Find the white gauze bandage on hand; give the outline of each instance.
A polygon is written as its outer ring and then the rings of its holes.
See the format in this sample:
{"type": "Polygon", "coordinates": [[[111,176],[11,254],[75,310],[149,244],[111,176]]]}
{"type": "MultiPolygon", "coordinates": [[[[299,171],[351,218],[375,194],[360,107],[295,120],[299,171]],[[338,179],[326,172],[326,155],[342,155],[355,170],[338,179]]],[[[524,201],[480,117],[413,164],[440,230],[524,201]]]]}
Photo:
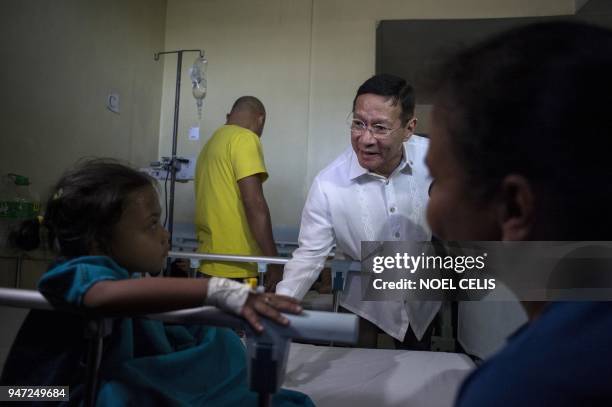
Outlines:
{"type": "Polygon", "coordinates": [[[224,278],[213,277],[208,280],[208,289],[207,296],[205,300],[205,304],[214,306],[223,310],[231,312],[239,316],[242,308],[247,300],[248,296],[252,291],[248,285],[224,278]]]}

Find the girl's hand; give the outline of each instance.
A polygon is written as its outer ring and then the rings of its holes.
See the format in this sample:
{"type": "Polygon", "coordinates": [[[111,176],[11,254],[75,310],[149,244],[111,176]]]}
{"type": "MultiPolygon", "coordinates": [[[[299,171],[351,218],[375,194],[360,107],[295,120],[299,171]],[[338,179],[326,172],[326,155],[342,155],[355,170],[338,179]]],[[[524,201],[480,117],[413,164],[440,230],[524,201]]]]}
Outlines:
{"type": "Polygon", "coordinates": [[[287,312],[293,314],[298,314],[302,312],[302,308],[299,304],[299,301],[291,297],[267,293],[256,293],[250,292],[248,297],[241,310],[240,315],[245,318],[254,329],[259,332],[263,331],[263,326],[260,322],[260,316],[263,316],[276,322],[282,325],[288,325],[290,321],[279,312],[287,312]]]}
{"type": "Polygon", "coordinates": [[[263,331],[263,326],[259,321],[260,316],[266,317],[282,325],[286,325],[290,322],[280,314],[281,311],[295,314],[299,314],[302,309],[297,300],[291,297],[284,296],[268,293],[256,293],[252,291],[248,285],[240,283],[224,278],[213,277],[208,280],[207,291],[206,304],[215,306],[226,311],[236,314],[245,318],[254,329],[259,332],[263,331]]]}

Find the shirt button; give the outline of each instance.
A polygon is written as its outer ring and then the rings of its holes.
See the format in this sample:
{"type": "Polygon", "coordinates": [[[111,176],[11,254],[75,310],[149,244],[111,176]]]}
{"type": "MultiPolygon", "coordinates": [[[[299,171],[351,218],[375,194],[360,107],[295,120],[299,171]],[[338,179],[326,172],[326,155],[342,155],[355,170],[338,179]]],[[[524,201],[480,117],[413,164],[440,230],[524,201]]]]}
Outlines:
{"type": "Polygon", "coordinates": [[[400,237],[400,233],[398,232],[396,232],[395,235],[396,238],[399,238],[400,237]]]}
{"type": "Polygon", "coordinates": [[[394,213],[395,211],[395,207],[391,207],[390,210],[391,213],[394,213]]]}

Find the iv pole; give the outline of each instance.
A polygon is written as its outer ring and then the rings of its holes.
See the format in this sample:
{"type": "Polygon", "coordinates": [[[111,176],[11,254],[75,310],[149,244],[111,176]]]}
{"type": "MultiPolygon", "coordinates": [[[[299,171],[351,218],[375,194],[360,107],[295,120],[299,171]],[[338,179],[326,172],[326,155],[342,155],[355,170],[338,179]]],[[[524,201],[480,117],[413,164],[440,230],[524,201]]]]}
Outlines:
{"type": "MultiPolygon", "coordinates": [[[[154,54],[154,60],[158,62],[160,55],[177,53],[177,70],[175,94],[174,119],[173,123],[172,146],[172,151],[170,163],[170,189],[169,204],[166,209],[168,216],[168,227],[170,246],[172,246],[173,230],[173,222],[174,200],[176,176],[177,162],[176,152],[177,148],[177,135],[179,119],[179,106],[180,96],[181,74],[183,53],[188,52],[198,52],[200,57],[204,58],[204,51],[197,49],[191,49],[187,50],[180,50],[160,52],[154,54]]],[[[168,274],[170,270],[171,259],[168,257],[164,274],[168,274]]]]}

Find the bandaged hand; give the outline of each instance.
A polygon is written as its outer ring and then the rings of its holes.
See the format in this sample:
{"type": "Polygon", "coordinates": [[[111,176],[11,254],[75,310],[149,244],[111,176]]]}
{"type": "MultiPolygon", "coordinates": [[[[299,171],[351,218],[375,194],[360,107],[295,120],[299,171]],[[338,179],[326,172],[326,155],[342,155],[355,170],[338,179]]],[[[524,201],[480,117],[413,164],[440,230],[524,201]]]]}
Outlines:
{"type": "Polygon", "coordinates": [[[231,280],[213,277],[208,281],[208,294],[205,303],[244,317],[255,330],[260,332],[263,331],[263,326],[260,322],[260,316],[266,317],[282,325],[288,325],[289,320],[280,313],[285,312],[295,314],[301,313],[302,309],[297,300],[291,297],[284,296],[267,293],[257,293],[251,290],[246,284],[242,284],[231,280]]]}
{"type": "Polygon", "coordinates": [[[205,300],[205,304],[214,306],[228,312],[240,315],[243,307],[246,302],[251,290],[249,286],[229,279],[215,277],[211,277],[208,282],[207,296],[205,300]]]}

